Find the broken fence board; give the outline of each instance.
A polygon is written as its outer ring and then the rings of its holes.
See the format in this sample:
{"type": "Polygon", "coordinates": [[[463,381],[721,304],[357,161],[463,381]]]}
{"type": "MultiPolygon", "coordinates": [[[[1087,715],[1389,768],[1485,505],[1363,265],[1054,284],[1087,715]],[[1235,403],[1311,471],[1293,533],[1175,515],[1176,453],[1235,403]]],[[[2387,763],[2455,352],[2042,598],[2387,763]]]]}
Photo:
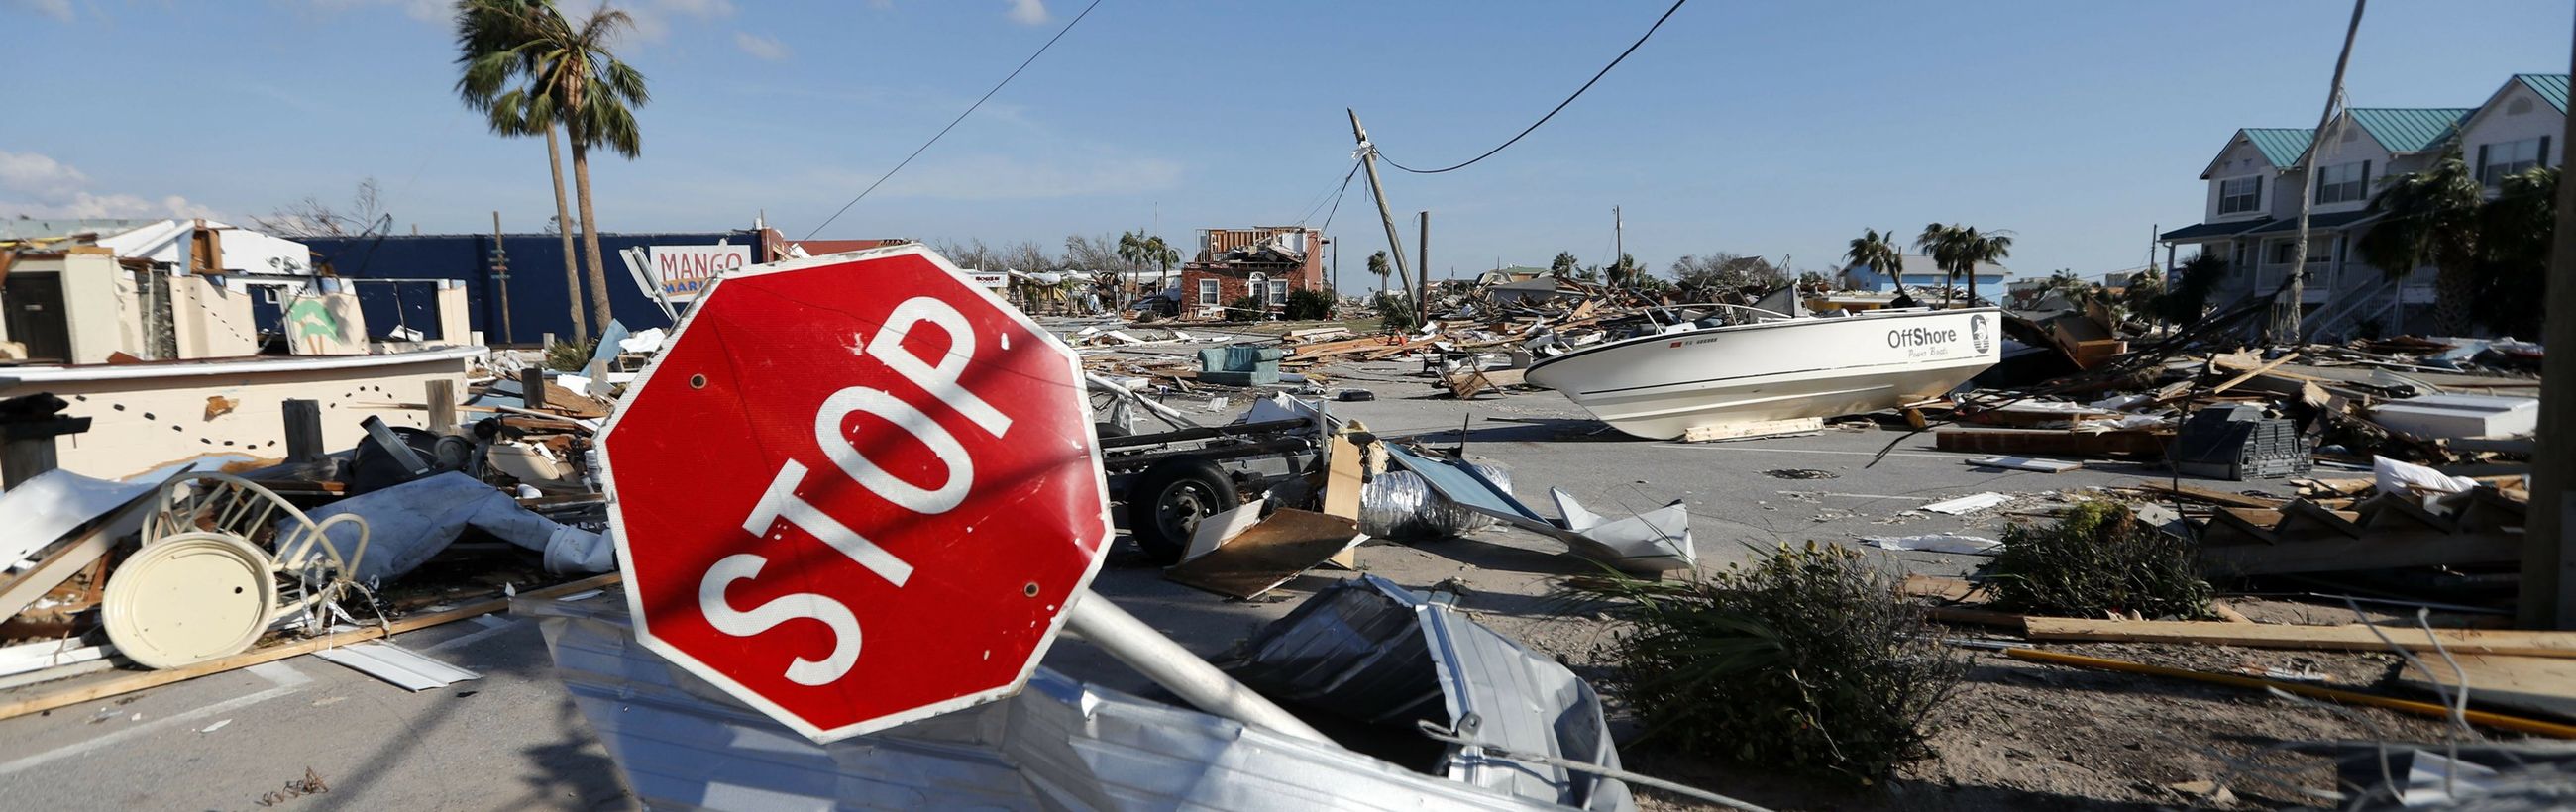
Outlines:
{"type": "Polygon", "coordinates": [[[1242,600],[1255,597],[1315,567],[1361,539],[1356,520],[1285,507],[1212,552],[1165,570],[1165,579],[1242,600]]]}
{"type": "MultiPolygon", "coordinates": [[[[2412,651],[2430,651],[2435,647],[2423,628],[2382,627],[2376,631],[2366,626],[2309,626],[2213,621],[2115,621],[2072,618],[2032,617],[2027,620],[2028,637],[2035,640],[2079,640],[2125,642],[2186,643],[2271,648],[2378,651],[2389,649],[2379,634],[2412,651]]],[[[2451,653],[2500,654],[2564,658],[2576,657],[2576,632],[2558,632],[2444,629],[2433,632],[2451,653]]]]}
{"type": "Polygon", "coordinates": [[[1965,462],[1970,465],[1984,467],[2047,473],[2062,473],[2083,468],[2084,464],[2080,462],[2042,459],[2027,457],[2007,456],[1973,459],[1965,462]]]}
{"type": "MultiPolygon", "coordinates": [[[[497,597],[453,609],[405,618],[383,626],[369,626],[350,632],[329,634],[237,654],[181,668],[134,673],[86,685],[72,686],[47,694],[0,705],[1,720],[184,681],[310,653],[320,649],[388,636],[507,610],[511,597],[497,597]]],[[[620,584],[620,573],[612,573],[524,593],[519,598],[550,598],[620,584]]]]}

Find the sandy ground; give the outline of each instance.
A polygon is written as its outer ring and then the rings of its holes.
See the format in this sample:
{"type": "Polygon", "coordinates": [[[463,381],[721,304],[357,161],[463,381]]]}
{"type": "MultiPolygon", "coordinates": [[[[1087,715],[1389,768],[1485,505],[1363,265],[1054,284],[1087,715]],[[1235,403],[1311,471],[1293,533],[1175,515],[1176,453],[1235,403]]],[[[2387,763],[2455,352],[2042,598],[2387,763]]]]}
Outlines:
{"type": "MultiPolygon", "coordinates": [[[[486,675],[450,689],[412,694],[306,657],[0,723],[0,781],[11,808],[244,808],[309,768],[331,781],[331,793],[288,802],[318,808],[631,808],[612,764],[564,695],[531,622],[506,616],[406,634],[404,643],[486,675]]],[[[1520,497],[1544,507],[1547,487],[1565,488],[1601,513],[1626,513],[1684,500],[1705,567],[1721,567],[1769,546],[1812,539],[1857,547],[1891,569],[1938,575],[1965,574],[1984,560],[1974,556],[1885,551],[1857,544],[1857,537],[1960,530],[1990,536],[2076,492],[2164,477],[2163,472],[2113,462],[2059,475],[1982,470],[1932,446],[1932,438],[1863,424],[1800,437],[1701,445],[1640,441],[1606,431],[1562,399],[1543,391],[1460,403],[1439,397],[1404,364],[1338,368],[1335,384],[1372,388],[1380,399],[1331,407],[1385,435],[1409,435],[1511,468],[1520,497]],[[1918,512],[1923,503],[1986,491],[2016,495],[2014,503],[1960,518],[1918,512]]],[[[2227,687],[2020,662],[1981,652],[1959,695],[1938,713],[1934,757],[1910,766],[1891,784],[1861,787],[1793,776],[1787,765],[1734,765],[1663,751],[1650,741],[1627,744],[1621,756],[1638,769],[1783,809],[2146,809],[2207,803],[2170,786],[2195,781],[2223,781],[2238,803],[2267,807],[2319,802],[2302,793],[2335,789],[2332,765],[2322,758],[2265,751],[2281,741],[2332,739],[2438,740],[2441,724],[2382,711],[2315,707],[2227,687]]],[[[1597,678],[1608,666],[1595,653],[1613,629],[1596,616],[1568,616],[1551,596],[1560,577],[1592,571],[1551,539],[1500,528],[1419,546],[1372,543],[1359,552],[1364,570],[1416,589],[1447,583],[1478,618],[1597,678]]],[[[1344,573],[1312,573],[1254,601],[1230,601],[1168,582],[1123,544],[1094,587],[1198,653],[1216,655],[1344,573]]],[[[2067,645],[2055,649],[2197,668],[2277,667],[2328,672],[2344,687],[2371,687],[2393,669],[2392,657],[2223,648],[2067,645]]],[[[1145,681],[1078,640],[1052,650],[1047,665],[1121,690],[1144,691],[1145,681]]],[[[2246,612],[2270,619],[2339,620],[2333,608],[2251,605],[2246,612]]],[[[1241,411],[1241,401],[1210,410],[1205,396],[1170,401],[1208,421],[1241,411]]],[[[1648,809],[1698,808],[1650,790],[1639,794],[1648,809]]],[[[2200,483],[2235,491],[2250,483],[2200,483]]]]}

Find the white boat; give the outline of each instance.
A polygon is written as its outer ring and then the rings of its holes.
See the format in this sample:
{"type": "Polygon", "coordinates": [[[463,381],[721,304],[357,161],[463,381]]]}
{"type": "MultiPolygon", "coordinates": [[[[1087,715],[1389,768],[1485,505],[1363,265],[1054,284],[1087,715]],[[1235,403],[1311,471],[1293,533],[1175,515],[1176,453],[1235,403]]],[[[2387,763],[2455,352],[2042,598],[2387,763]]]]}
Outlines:
{"type": "Polygon", "coordinates": [[[1590,346],[1537,361],[1525,372],[1527,382],[1555,389],[1619,431],[1649,439],[1676,439],[1692,429],[1871,412],[1942,394],[1999,361],[2001,314],[1997,308],[1880,310],[1834,317],[1797,317],[1733,305],[1689,305],[1660,309],[1639,335],[1590,346]]]}

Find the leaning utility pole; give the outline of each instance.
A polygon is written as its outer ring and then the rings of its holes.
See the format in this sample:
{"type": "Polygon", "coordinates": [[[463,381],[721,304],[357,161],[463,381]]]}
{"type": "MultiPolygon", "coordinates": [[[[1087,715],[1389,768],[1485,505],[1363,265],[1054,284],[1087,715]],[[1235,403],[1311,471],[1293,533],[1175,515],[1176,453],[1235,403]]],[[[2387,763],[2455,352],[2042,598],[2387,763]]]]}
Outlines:
{"type": "MultiPolygon", "coordinates": [[[[1614,217],[1614,255],[1609,266],[1613,275],[1625,271],[1624,236],[1624,220],[1620,205],[1614,205],[1613,209],[1614,217]]],[[[1616,284],[1618,279],[1607,280],[1616,284]]]]}
{"type": "Polygon", "coordinates": [[[1412,278],[1407,271],[1407,265],[1396,222],[1393,218],[1376,166],[1377,152],[1369,140],[1354,110],[1347,108],[1358,148],[1384,227],[1389,247],[1389,254],[1400,283],[1409,291],[1413,288],[1412,278]]]}
{"type": "MultiPolygon", "coordinates": [[[[2555,356],[2544,356],[2538,429],[2538,452],[2532,456],[2532,481],[2520,580],[2519,617],[2521,628],[2576,630],[2576,350],[2576,298],[2576,248],[2576,184],[2560,183],[2547,273],[2544,346],[2555,345],[2562,351],[2555,356]]],[[[2561,143],[2576,138],[2576,118],[2564,123],[2561,143]]]]}
{"type": "Polygon", "coordinates": [[[1427,302],[1430,289],[1428,251],[1429,211],[1418,211],[1419,233],[1417,244],[1418,256],[1417,261],[1421,270],[1418,274],[1420,289],[1416,298],[1417,312],[1417,324],[1427,325],[1427,302]]]}
{"type": "Polygon", "coordinates": [[[2329,138],[2343,99],[2343,80],[2367,0],[2356,0],[2334,72],[2328,98],[2309,146],[2300,162],[2301,192],[2292,266],[2285,302],[2276,302],[2273,326],[2278,338],[2296,342],[2303,340],[2302,316],[2311,208],[2317,187],[2316,160],[2320,152],[2335,142],[2329,138]]]}
{"type": "MultiPolygon", "coordinates": [[[[496,209],[492,212],[493,220],[492,277],[498,286],[500,333],[500,344],[513,343],[508,282],[509,276],[500,218],[496,209]]],[[[456,341],[459,337],[442,336],[443,340],[456,341]]]]}

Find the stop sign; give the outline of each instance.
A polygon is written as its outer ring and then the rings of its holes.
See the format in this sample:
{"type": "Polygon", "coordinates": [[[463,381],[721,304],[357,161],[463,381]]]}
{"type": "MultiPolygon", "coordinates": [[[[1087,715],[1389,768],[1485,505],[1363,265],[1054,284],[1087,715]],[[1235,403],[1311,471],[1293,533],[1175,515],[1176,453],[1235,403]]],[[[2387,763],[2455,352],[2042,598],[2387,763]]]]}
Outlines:
{"type": "Polygon", "coordinates": [[[931,251],[906,247],[761,265],[724,278],[697,301],[660,357],[643,372],[599,438],[609,514],[637,634],[646,647],[820,742],[834,740],[1008,696],[1022,685],[1100,565],[1111,528],[1078,360],[1070,350],[931,251]]]}

